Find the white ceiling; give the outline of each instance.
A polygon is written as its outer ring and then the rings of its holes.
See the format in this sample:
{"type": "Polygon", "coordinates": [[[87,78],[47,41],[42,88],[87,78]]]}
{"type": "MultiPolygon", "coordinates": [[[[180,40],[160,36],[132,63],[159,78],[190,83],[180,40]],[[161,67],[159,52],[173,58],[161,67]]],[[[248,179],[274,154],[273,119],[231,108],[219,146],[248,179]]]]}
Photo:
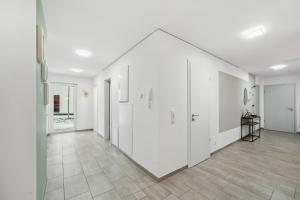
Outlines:
{"type": "Polygon", "coordinates": [[[47,63],[51,72],[70,74],[76,75],[69,68],[81,68],[85,70],[80,76],[94,76],[99,71],[118,57],[145,36],[157,28],[161,28],[186,40],[244,69],[249,72],[263,76],[270,76],[300,73],[300,0],[228,0],[224,1],[216,0],[118,0],[44,0],[45,11],[48,31],[48,54],[47,63]],[[240,32],[257,25],[264,25],[267,30],[266,34],[255,39],[247,40],[241,37],[240,32]],[[94,54],[88,58],[78,57],[74,52],[76,48],[88,49],[94,54]],[[269,66],[282,63],[288,64],[288,68],[275,72],[269,69],[269,66]]]}

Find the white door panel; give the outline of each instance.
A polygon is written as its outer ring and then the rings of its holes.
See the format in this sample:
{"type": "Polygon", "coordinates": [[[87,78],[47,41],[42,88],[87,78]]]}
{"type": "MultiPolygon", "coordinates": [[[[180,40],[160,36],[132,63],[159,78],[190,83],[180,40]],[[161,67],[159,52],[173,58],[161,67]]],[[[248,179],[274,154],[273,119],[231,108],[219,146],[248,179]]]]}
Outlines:
{"type": "Polygon", "coordinates": [[[130,104],[124,103],[120,103],[119,106],[119,148],[125,153],[130,156],[132,156],[132,141],[133,137],[132,126],[132,105],[130,104]]]}
{"type": "Polygon", "coordinates": [[[210,156],[209,128],[209,74],[204,67],[205,63],[201,63],[201,61],[192,60],[188,62],[189,78],[190,116],[189,115],[190,127],[190,145],[189,167],[191,167],[209,158],[210,156]]]}
{"type": "Polygon", "coordinates": [[[270,85],[264,86],[265,93],[264,96],[264,117],[265,121],[264,125],[265,129],[280,131],[285,132],[295,132],[295,84],[283,84],[281,85],[270,85]]]}

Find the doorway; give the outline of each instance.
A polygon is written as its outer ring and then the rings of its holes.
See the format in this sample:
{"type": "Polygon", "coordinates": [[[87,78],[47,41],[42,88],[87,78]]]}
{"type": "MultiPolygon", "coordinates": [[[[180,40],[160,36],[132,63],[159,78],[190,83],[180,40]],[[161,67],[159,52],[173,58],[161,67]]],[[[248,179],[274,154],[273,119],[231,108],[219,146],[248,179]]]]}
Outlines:
{"type": "Polygon", "coordinates": [[[295,133],[295,84],[279,84],[277,85],[265,85],[264,88],[264,128],[270,130],[278,131],[283,132],[295,133]]]}
{"type": "Polygon", "coordinates": [[[104,116],[104,137],[106,140],[110,140],[111,136],[111,79],[108,79],[104,81],[104,116]]]}
{"type": "Polygon", "coordinates": [[[69,131],[74,131],[76,126],[76,91],[76,85],[71,84],[59,83],[52,83],[50,87],[50,117],[49,121],[50,129],[50,133],[64,132],[69,131]]]}
{"type": "Polygon", "coordinates": [[[99,118],[98,114],[99,114],[98,108],[99,110],[98,99],[98,89],[99,88],[95,87],[93,89],[93,98],[94,96],[93,103],[93,109],[94,107],[93,114],[93,120],[94,118],[93,125],[93,131],[97,133],[99,132],[98,126],[99,122],[99,118]]]}
{"type": "Polygon", "coordinates": [[[210,121],[209,108],[209,94],[206,93],[209,91],[209,75],[207,71],[204,67],[204,64],[196,60],[191,61],[193,62],[187,61],[188,79],[188,166],[191,167],[209,158],[210,156],[209,125],[210,121]]]}

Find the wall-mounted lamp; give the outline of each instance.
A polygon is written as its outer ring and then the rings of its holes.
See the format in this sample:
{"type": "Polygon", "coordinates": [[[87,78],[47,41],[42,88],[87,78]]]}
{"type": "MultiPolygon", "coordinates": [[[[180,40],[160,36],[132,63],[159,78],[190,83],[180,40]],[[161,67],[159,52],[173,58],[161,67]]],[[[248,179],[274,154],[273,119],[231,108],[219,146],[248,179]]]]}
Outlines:
{"type": "Polygon", "coordinates": [[[89,96],[89,92],[88,91],[84,91],[84,96],[87,97],[89,96]]]}

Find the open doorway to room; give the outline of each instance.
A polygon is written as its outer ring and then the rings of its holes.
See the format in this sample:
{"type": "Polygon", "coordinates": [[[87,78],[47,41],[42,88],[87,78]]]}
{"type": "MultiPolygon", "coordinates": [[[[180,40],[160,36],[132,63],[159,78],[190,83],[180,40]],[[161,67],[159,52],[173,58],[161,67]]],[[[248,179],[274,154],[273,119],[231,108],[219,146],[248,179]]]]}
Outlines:
{"type": "Polygon", "coordinates": [[[75,130],[76,124],[76,89],[76,85],[72,84],[62,83],[52,83],[50,86],[50,114],[49,125],[50,133],[54,133],[61,132],[71,131],[75,130]]]}
{"type": "Polygon", "coordinates": [[[104,116],[104,137],[106,140],[110,140],[111,136],[111,79],[108,79],[104,81],[104,116]]]}

